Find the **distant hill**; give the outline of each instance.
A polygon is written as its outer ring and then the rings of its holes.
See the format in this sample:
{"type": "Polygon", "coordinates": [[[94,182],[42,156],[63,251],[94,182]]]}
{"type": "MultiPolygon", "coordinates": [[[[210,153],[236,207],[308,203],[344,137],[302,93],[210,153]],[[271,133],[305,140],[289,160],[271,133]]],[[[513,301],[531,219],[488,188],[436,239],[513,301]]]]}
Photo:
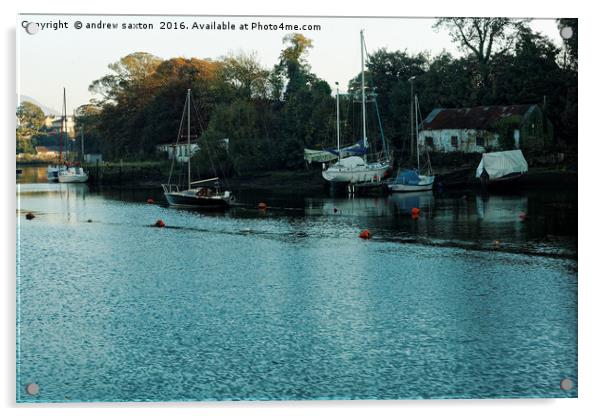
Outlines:
{"type": "Polygon", "coordinates": [[[20,102],[22,102],[26,101],[34,104],[40,107],[46,116],[47,115],[59,115],[62,113],[59,111],[45,106],[33,98],[29,96],[25,95],[20,95],[20,102]]]}

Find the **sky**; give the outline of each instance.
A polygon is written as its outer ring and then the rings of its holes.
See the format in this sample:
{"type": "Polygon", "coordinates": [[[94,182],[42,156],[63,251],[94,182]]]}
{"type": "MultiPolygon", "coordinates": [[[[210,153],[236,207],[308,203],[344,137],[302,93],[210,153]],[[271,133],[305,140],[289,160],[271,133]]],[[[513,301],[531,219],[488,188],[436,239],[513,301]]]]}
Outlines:
{"type": "MultiPolygon", "coordinates": [[[[436,19],[428,18],[348,18],[284,17],[131,16],[19,15],[17,25],[17,94],[30,96],[42,104],[60,111],[62,107],[62,87],[67,90],[67,110],[70,115],[76,107],[88,103],[93,96],[87,89],[91,82],[110,72],[107,65],[130,53],[142,51],[167,59],[178,56],[217,59],[230,53],[254,51],[264,67],[273,68],[283,47],[282,38],[295,30],[277,28],[277,30],[265,29],[265,25],[320,25],[320,30],[296,30],[314,41],[307,60],[315,74],[329,83],[333,89],[338,80],[343,92],[348,81],[360,71],[360,30],[364,29],[368,54],[382,47],[391,50],[406,50],[411,53],[427,51],[433,56],[445,50],[457,56],[460,52],[445,30],[436,31],[432,27],[436,19]],[[200,27],[214,22],[235,25],[235,30],[207,30],[200,27]],[[119,29],[86,29],[86,23],[117,23],[119,29]],[[138,24],[153,24],[153,29],[123,29],[122,24],[138,24]],[[24,22],[37,22],[39,30],[34,34],[29,34],[23,27],[24,22]],[[75,28],[77,20],[85,26],[80,29],[75,28]],[[264,29],[253,28],[253,23],[263,25],[264,29]],[[249,25],[247,30],[240,29],[243,24],[249,25]],[[187,29],[178,28],[182,23],[187,29]],[[165,29],[161,29],[162,21],[165,29]]],[[[530,23],[533,29],[551,38],[558,45],[562,45],[555,19],[535,19],[530,23]]]]}

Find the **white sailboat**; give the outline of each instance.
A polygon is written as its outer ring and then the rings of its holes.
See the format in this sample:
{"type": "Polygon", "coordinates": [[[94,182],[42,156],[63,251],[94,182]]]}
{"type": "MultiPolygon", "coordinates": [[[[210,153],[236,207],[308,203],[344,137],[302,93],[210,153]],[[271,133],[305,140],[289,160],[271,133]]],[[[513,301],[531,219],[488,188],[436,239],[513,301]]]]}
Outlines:
{"type": "MultiPolygon", "coordinates": [[[[220,181],[218,177],[196,181],[191,181],[191,161],[192,157],[190,135],[190,118],[191,96],[191,90],[188,88],[184,112],[187,112],[187,155],[188,153],[187,168],[188,184],[187,189],[180,190],[178,185],[171,183],[171,179],[174,165],[176,158],[172,158],[172,164],[169,179],[167,184],[162,184],[164,195],[171,206],[178,207],[194,208],[215,209],[227,209],[234,200],[234,197],[229,190],[222,190],[220,181]],[[195,187],[192,185],[200,185],[195,187]]],[[[178,135],[178,141],[179,141],[181,130],[184,114],[183,114],[178,135]]]]}
{"type": "Polygon", "coordinates": [[[416,136],[416,162],[417,164],[416,169],[410,169],[400,170],[395,178],[387,185],[390,191],[395,192],[407,192],[430,191],[432,190],[435,178],[430,164],[430,160],[427,158],[424,174],[421,173],[420,154],[418,140],[418,132],[419,126],[418,121],[419,109],[419,105],[417,96],[414,96],[414,117],[416,136]]]}
{"type": "MultiPolygon", "coordinates": [[[[368,182],[380,182],[389,168],[389,161],[386,154],[384,160],[380,160],[373,162],[368,162],[366,153],[363,157],[355,156],[341,157],[339,119],[339,93],[337,88],[337,149],[338,157],[337,161],[321,172],[323,178],[332,183],[345,184],[356,184],[368,182]]],[[[361,86],[362,108],[362,142],[364,150],[368,148],[368,140],[366,132],[366,105],[365,82],[365,71],[364,58],[365,46],[363,30],[360,31],[361,51],[361,86]]]]}
{"type": "MultiPolygon", "coordinates": [[[[76,164],[71,163],[57,173],[57,178],[59,183],[84,183],[88,181],[89,176],[87,172],[76,162],[76,164]]],[[[82,132],[82,162],[83,160],[84,151],[83,144],[83,130],[82,132]]],[[[66,101],[64,102],[65,112],[65,121],[66,119],[66,101]]]]}
{"type": "Polygon", "coordinates": [[[62,158],[63,154],[63,134],[66,133],[66,92],[64,87],[63,92],[63,105],[61,117],[61,126],[59,136],[59,164],[48,165],[47,170],[47,180],[50,182],[57,182],[59,173],[66,170],[67,166],[63,162],[62,158]]]}
{"type": "Polygon", "coordinates": [[[58,172],[58,181],[61,183],[83,183],[87,181],[89,177],[87,171],[86,173],[82,167],[74,166],[70,166],[66,170],[62,170],[58,172]]]}

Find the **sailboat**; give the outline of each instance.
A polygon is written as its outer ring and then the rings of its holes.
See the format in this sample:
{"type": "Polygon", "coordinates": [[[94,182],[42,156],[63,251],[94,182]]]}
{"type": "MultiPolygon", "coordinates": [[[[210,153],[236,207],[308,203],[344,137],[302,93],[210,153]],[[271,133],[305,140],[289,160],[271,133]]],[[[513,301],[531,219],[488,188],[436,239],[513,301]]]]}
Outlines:
{"type": "MultiPolygon", "coordinates": [[[[58,183],[83,183],[88,181],[89,176],[87,172],[77,163],[67,165],[67,168],[58,172],[58,183]]],[[[66,109],[65,111],[65,126],[66,124],[66,109]]],[[[83,146],[82,148],[82,160],[83,158],[83,146]]],[[[66,101],[65,103],[65,110],[66,108],[66,101]]],[[[83,142],[83,135],[82,137],[82,144],[83,142]]]]}
{"type": "MultiPolygon", "coordinates": [[[[192,155],[191,151],[190,128],[191,90],[188,88],[182,122],[187,112],[187,152],[188,158],[187,163],[188,185],[186,189],[180,190],[178,185],[171,183],[174,164],[176,157],[173,158],[169,178],[167,184],[162,184],[164,195],[171,206],[193,208],[218,209],[227,209],[234,200],[234,197],[229,190],[222,190],[220,178],[216,177],[195,181],[191,181],[191,161],[192,155]]],[[[182,121],[178,135],[178,143],[181,135],[182,121]]]]}
{"type": "Polygon", "coordinates": [[[59,137],[59,163],[52,165],[48,165],[47,170],[47,180],[50,182],[57,182],[58,178],[59,172],[64,171],[68,168],[63,162],[63,134],[66,133],[66,126],[67,122],[66,115],[66,92],[64,87],[63,89],[63,105],[61,117],[61,125],[59,137]]]}
{"type": "Polygon", "coordinates": [[[321,172],[323,178],[332,183],[345,184],[356,184],[370,182],[380,182],[389,168],[389,161],[385,151],[385,159],[372,162],[368,162],[366,151],[368,147],[368,140],[366,132],[366,103],[364,54],[365,50],[364,33],[360,30],[361,52],[361,91],[362,113],[362,138],[361,143],[364,153],[362,157],[354,155],[346,157],[341,157],[339,121],[339,108],[338,103],[339,95],[337,87],[337,152],[338,156],[337,161],[321,172]]]}
{"type": "Polygon", "coordinates": [[[419,126],[418,122],[419,108],[418,96],[414,96],[414,117],[416,136],[416,169],[410,169],[400,170],[395,178],[387,185],[390,191],[395,192],[407,192],[428,191],[432,190],[435,178],[430,164],[430,160],[427,156],[424,174],[421,174],[420,155],[418,140],[418,132],[419,126]]]}

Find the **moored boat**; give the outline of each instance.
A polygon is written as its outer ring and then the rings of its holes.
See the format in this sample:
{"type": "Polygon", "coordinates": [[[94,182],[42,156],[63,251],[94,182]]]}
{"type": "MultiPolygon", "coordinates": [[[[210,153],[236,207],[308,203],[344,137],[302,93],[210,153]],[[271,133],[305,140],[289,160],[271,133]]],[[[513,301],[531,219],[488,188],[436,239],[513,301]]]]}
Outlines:
{"type": "Polygon", "coordinates": [[[435,177],[434,175],[420,175],[417,170],[402,170],[398,174],[388,185],[389,190],[393,192],[409,192],[428,191],[432,190],[435,177]]]}
{"type": "MultiPolygon", "coordinates": [[[[340,146],[339,94],[337,86],[336,100],[337,104],[337,161],[333,163],[322,171],[323,178],[333,184],[350,185],[369,182],[380,182],[389,168],[390,167],[387,148],[381,125],[381,135],[383,142],[383,157],[375,161],[369,162],[367,153],[368,149],[368,139],[366,131],[366,107],[365,74],[364,54],[366,50],[363,31],[360,32],[361,64],[361,91],[362,125],[362,138],[358,146],[354,146],[348,147],[349,151],[353,148],[354,155],[345,157],[340,146]],[[362,157],[357,155],[362,153],[362,157]]],[[[376,108],[378,118],[378,107],[376,108]]],[[[376,98],[373,99],[376,105],[376,98]]]]}
{"type": "Polygon", "coordinates": [[[484,186],[496,184],[504,184],[516,180],[525,174],[528,170],[528,164],[521,150],[513,150],[508,151],[484,153],[480,162],[476,170],[475,178],[479,179],[484,186]]]}
{"type": "Polygon", "coordinates": [[[59,137],[59,163],[54,165],[48,165],[47,170],[47,180],[50,182],[58,182],[58,177],[60,172],[67,170],[67,166],[63,162],[63,135],[66,134],[66,91],[63,87],[63,105],[61,117],[61,125],[59,137]]]}
{"type": "MultiPolygon", "coordinates": [[[[171,183],[174,164],[176,159],[172,159],[172,163],[168,183],[162,185],[165,197],[170,206],[190,208],[219,209],[223,209],[228,208],[235,198],[229,190],[224,189],[218,177],[195,181],[191,181],[191,161],[190,122],[191,90],[188,88],[184,112],[187,112],[188,122],[187,134],[188,146],[188,158],[187,162],[188,174],[187,189],[180,190],[179,185],[171,183]]],[[[178,142],[181,135],[181,129],[178,133],[178,142]]],[[[184,117],[183,113],[182,122],[184,117]]]]}
{"type": "Polygon", "coordinates": [[[85,170],[81,167],[76,166],[72,166],[60,171],[57,174],[58,182],[63,183],[85,183],[88,179],[88,173],[84,171],[85,170]]]}
{"type": "Polygon", "coordinates": [[[419,107],[418,96],[413,97],[414,105],[414,114],[416,130],[416,169],[411,169],[399,170],[397,176],[388,182],[388,187],[391,192],[410,192],[431,191],[436,177],[433,173],[428,155],[428,151],[425,147],[426,159],[426,166],[423,173],[421,170],[421,165],[419,144],[418,140],[419,118],[419,107]]]}

